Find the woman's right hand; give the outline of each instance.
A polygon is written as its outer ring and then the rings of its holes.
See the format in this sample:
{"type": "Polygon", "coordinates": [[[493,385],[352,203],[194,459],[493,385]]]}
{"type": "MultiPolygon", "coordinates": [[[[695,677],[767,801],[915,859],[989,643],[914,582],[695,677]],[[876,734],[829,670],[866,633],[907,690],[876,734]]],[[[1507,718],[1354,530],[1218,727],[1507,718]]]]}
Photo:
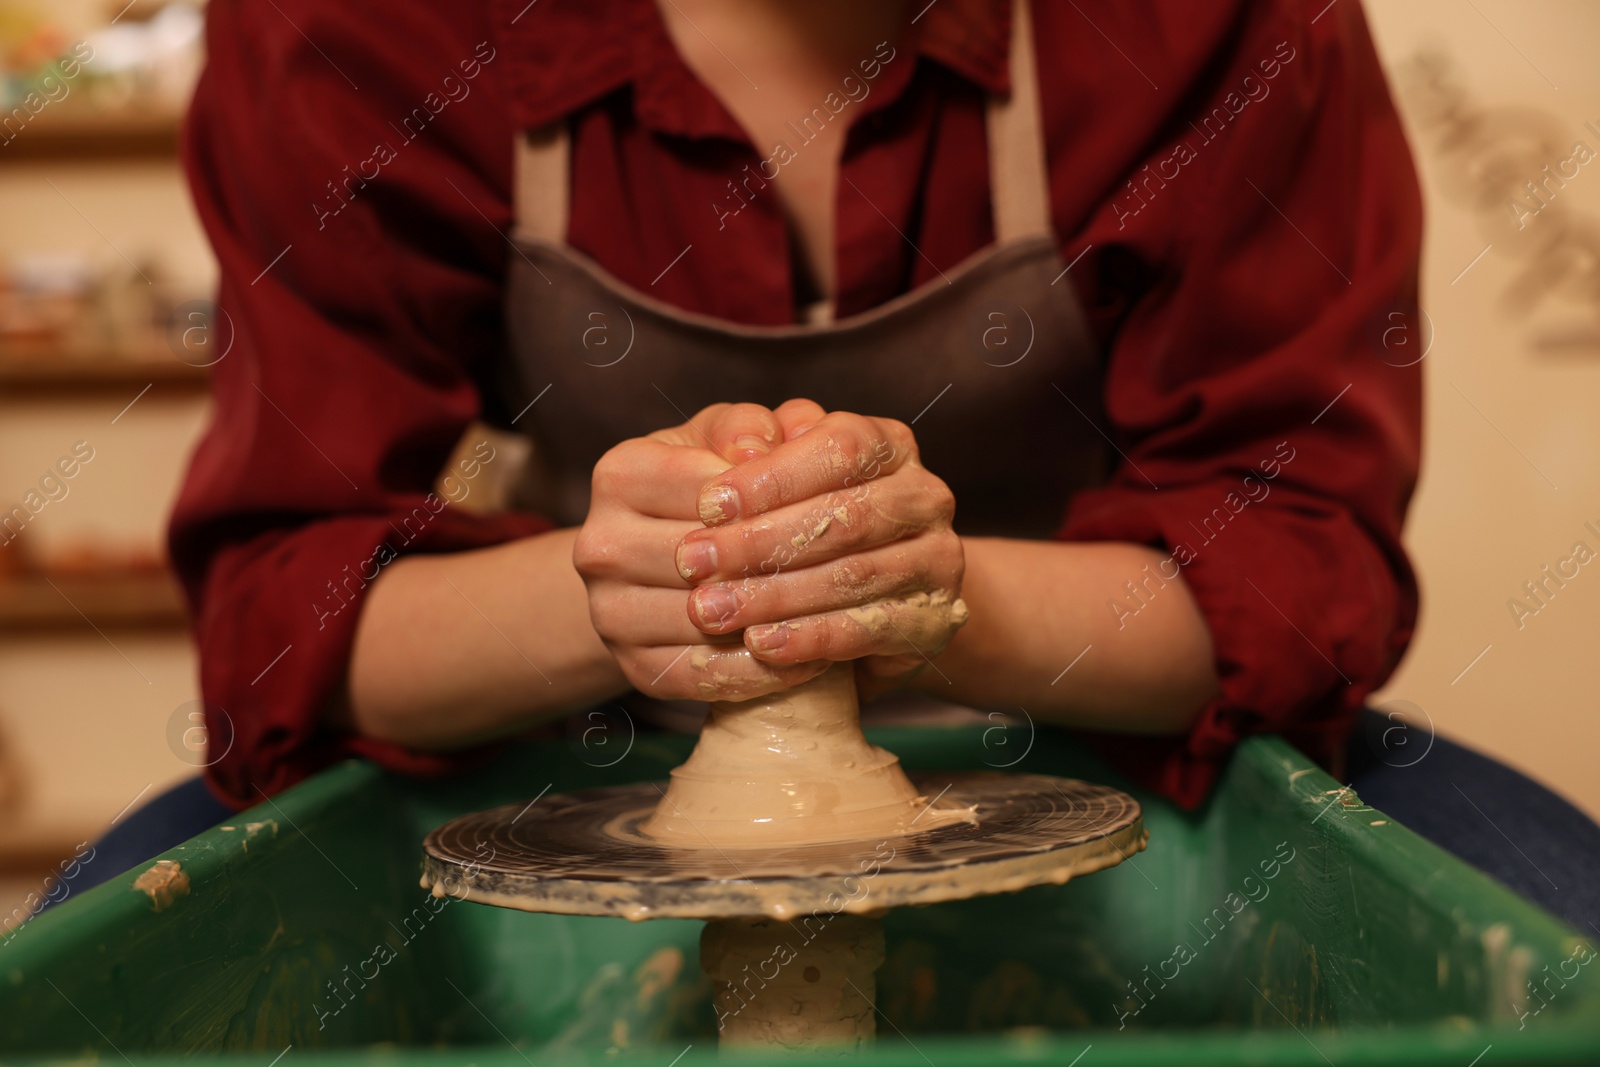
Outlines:
{"type": "Polygon", "coordinates": [[[828,662],[775,665],[757,661],[743,644],[740,632],[710,637],[693,624],[688,609],[690,587],[675,565],[676,549],[687,532],[703,528],[697,500],[707,481],[740,461],[767,453],[786,437],[778,414],[755,404],[717,404],[703,410],[683,425],[624,442],[606,452],[594,469],[589,513],[574,543],[573,564],[586,584],[591,622],[632,685],[643,694],[661,699],[742,700],[788,688],[823,672],[828,662]]]}

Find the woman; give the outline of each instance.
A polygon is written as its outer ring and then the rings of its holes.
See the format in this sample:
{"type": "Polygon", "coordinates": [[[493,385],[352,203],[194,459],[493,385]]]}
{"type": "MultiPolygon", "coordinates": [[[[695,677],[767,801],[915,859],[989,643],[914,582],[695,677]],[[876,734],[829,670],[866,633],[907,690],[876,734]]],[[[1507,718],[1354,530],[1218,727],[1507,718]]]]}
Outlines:
{"type": "Polygon", "coordinates": [[[416,773],[459,767],[464,749],[627,693],[694,699],[714,674],[745,696],[795,684],[834,660],[855,660],[869,691],[908,685],[942,700],[1117,735],[1115,755],[1181,804],[1199,803],[1233,744],[1252,731],[1281,731],[1318,758],[1335,762],[1361,700],[1393,670],[1416,616],[1416,589],[1397,537],[1417,470],[1419,370],[1383,361],[1368,328],[1414,302],[1421,212],[1409,158],[1357,5],[1338,5],[1314,21],[1296,5],[1035,5],[1030,26],[1003,1],[908,3],[542,0],[538,5],[389,6],[380,19],[325,5],[215,5],[186,149],[197,202],[223,267],[219,302],[237,336],[216,372],[217,415],[195,458],[174,519],[172,550],[195,607],[205,695],[237,735],[209,780],[231,803],[252,803],[348,753],[416,773]],[[425,495],[473,418],[531,434],[539,457],[522,512],[481,515],[425,495]],[[909,603],[916,593],[964,598],[971,622],[909,603]]]}

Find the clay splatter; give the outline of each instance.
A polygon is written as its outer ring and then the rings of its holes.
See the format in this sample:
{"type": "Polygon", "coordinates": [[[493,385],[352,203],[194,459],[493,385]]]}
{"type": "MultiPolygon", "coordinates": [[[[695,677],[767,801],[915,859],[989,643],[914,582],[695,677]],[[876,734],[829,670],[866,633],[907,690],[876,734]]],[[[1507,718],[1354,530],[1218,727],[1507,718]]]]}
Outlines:
{"type": "Polygon", "coordinates": [[[155,911],[159,913],[167,909],[180,897],[188,895],[190,891],[190,880],[177,861],[159,860],[137,878],[133,884],[135,890],[144,892],[151,900],[155,911]]]}

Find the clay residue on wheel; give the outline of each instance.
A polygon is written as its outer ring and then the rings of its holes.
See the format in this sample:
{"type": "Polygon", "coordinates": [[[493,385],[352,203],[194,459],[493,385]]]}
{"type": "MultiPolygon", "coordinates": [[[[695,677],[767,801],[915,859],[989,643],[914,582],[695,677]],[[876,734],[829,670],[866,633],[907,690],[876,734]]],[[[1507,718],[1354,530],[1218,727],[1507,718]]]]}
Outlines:
{"type": "Polygon", "coordinates": [[[178,862],[169,860],[158,860],[138,877],[133,884],[134,889],[145,893],[151,900],[156,912],[162,912],[172,905],[178,898],[189,894],[191,887],[189,878],[178,862]]]}
{"type": "Polygon", "coordinates": [[[910,835],[827,844],[750,849],[668,846],[638,830],[638,824],[656,812],[663,792],[658,782],[611,787],[556,796],[526,812],[521,801],[454,820],[428,835],[422,885],[436,893],[498,906],[575,915],[617,915],[632,919],[758,916],[787,921],[823,908],[829,913],[872,914],[903,905],[928,904],[1055,884],[1114,865],[1146,847],[1139,803],[1114,788],[1047,776],[921,772],[910,778],[914,796],[939,798],[928,815],[913,819],[910,835]],[[980,829],[962,820],[928,830],[929,818],[943,808],[960,815],[975,809],[980,829]]]}

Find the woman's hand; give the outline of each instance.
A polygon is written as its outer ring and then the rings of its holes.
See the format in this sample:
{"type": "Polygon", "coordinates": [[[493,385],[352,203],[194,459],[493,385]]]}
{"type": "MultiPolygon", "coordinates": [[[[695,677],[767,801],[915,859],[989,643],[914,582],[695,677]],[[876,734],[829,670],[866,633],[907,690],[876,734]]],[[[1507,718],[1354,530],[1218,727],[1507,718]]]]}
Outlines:
{"type": "Polygon", "coordinates": [[[705,409],[684,425],[625,442],[608,451],[594,468],[590,510],[573,546],[573,564],[586,584],[591,622],[629,681],[641,693],[663,699],[748,699],[786,688],[821,673],[829,664],[792,659],[766,661],[757,658],[728,630],[703,632],[691,622],[688,592],[673,557],[684,535],[703,528],[698,516],[701,489],[731,465],[764,456],[784,437],[784,428],[772,411],[754,404],[720,404],[705,409]]]}
{"type": "Polygon", "coordinates": [[[810,401],[790,401],[774,414],[784,433],[783,444],[711,477],[698,494],[697,511],[705,527],[685,532],[676,548],[677,575],[696,586],[688,602],[689,619],[701,633],[719,637],[740,632],[754,662],[776,670],[813,669],[818,661],[858,660],[858,677],[867,696],[899,684],[927,665],[966,620],[966,607],[959,599],[964,572],[963,547],[952,528],[955,500],[946,484],[921,466],[913,433],[904,423],[841,412],[827,413],[810,401]]]}

